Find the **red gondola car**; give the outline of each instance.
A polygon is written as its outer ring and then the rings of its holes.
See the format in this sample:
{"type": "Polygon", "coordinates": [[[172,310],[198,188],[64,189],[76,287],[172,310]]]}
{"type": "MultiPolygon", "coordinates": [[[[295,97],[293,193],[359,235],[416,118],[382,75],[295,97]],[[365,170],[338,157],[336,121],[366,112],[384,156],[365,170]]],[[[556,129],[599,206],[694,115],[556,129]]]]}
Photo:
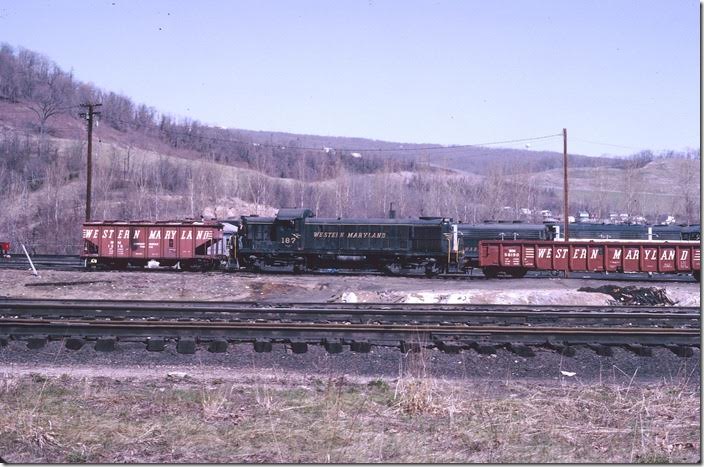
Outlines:
{"type": "Polygon", "coordinates": [[[603,240],[555,241],[503,241],[481,240],[479,244],[479,262],[485,274],[490,277],[503,273],[519,278],[529,270],[539,270],[597,272],[651,273],[692,274],[699,282],[701,269],[700,243],[696,241],[603,240]]]}

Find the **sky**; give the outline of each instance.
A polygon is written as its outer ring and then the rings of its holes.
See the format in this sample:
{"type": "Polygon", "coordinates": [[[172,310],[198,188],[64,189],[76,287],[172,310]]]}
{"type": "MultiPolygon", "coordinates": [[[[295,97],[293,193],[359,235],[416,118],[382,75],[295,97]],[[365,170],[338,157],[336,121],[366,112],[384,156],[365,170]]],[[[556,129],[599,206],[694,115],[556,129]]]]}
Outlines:
{"type": "MultiPolygon", "coordinates": [[[[700,7],[698,1],[686,0],[494,0],[419,1],[383,0],[248,0],[151,1],[123,0],[0,0],[0,42],[42,53],[78,79],[124,95],[166,113],[224,127],[335,136],[345,136],[414,143],[473,144],[558,134],[567,127],[569,153],[590,155],[626,155],[642,150],[680,150],[700,147],[700,7]]],[[[529,149],[562,151],[561,137],[532,142],[529,149]]],[[[503,146],[524,148],[526,143],[503,146]]]]}

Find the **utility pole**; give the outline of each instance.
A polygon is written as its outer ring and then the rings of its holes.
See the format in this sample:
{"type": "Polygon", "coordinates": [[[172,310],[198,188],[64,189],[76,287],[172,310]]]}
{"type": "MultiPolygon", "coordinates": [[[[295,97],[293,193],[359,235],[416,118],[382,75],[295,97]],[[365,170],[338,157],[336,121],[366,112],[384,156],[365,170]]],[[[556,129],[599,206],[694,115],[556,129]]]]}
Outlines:
{"type": "Polygon", "coordinates": [[[85,220],[90,222],[91,216],[91,204],[92,182],[92,132],[94,117],[100,115],[100,112],[95,112],[94,108],[102,105],[103,104],[85,103],[80,106],[89,109],[85,112],[79,113],[79,116],[87,120],[87,166],[86,189],[86,201],[85,220]]]}
{"type": "Polygon", "coordinates": [[[564,209],[564,240],[568,242],[569,236],[569,226],[568,203],[568,195],[567,156],[567,130],[563,127],[563,162],[564,180],[563,187],[564,209]]]}
{"type": "MultiPolygon", "coordinates": [[[[568,253],[567,261],[570,262],[569,244],[567,243],[569,240],[569,226],[568,203],[568,198],[567,153],[567,132],[566,128],[563,128],[563,159],[564,181],[563,185],[564,195],[563,194],[564,202],[564,239],[568,253]]],[[[565,274],[565,278],[569,278],[569,264],[564,272],[565,274]]]]}

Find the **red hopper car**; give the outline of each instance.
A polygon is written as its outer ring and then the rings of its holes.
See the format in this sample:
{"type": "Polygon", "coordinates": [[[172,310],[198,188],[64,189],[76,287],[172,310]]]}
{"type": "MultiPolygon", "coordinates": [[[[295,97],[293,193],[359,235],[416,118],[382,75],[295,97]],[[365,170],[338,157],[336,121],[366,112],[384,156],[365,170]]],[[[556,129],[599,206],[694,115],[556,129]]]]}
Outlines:
{"type": "Polygon", "coordinates": [[[10,243],[8,242],[0,242],[0,258],[5,257],[9,257],[10,243]]]}
{"type": "Polygon", "coordinates": [[[700,243],[695,241],[602,240],[558,241],[498,241],[484,240],[479,242],[479,263],[487,277],[494,277],[501,272],[515,277],[521,277],[529,270],[541,270],[587,272],[659,273],[682,274],[692,274],[696,280],[700,281],[701,263],[700,243]]]}
{"type": "Polygon", "coordinates": [[[227,251],[223,239],[223,224],[212,221],[100,221],[83,223],[83,235],[84,244],[81,256],[88,268],[105,268],[109,269],[150,266],[178,266],[183,269],[204,270],[218,267],[226,258],[227,251]]]}

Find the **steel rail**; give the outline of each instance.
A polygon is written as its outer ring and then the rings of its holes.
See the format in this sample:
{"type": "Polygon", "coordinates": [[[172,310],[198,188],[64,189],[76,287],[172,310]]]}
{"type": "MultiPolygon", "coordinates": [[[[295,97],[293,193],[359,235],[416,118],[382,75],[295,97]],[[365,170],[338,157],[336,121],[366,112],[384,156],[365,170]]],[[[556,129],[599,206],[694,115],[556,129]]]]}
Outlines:
{"type": "Polygon", "coordinates": [[[152,340],[163,341],[190,342],[190,350],[181,353],[193,353],[197,342],[210,343],[217,341],[223,344],[252,342],[256,348],[265,345],[270,351],[272,343],[284,343],[292,346],[323,345],[334,353],[342,351],[342,344],[350,345],[351,350],[367,352],[374,345],[409,349],[409,343],[418,347],[435,347],[448,352],[474,348],[485,354],[487,348],[505,347],[516,352],[532,352],[520,348],[535,346],[561,349],[577,345],[597,346],[601,348],[623,346],[643,352],[644,347],[663,346],[682,356],[692,356],[691,348],[700,346],[700,329],[680,328],[606,326],[554,326],[542,327],[520,326],[423,324],[419,325],[368,323],[359,324],[345,323],[223,322],[160,321],[60,320],[0,318],[0,346],[11,340],[28,341],[28,345],[42,346],[49,340],[80,341],[79,348],[86,341],[96,341],[96,350],[100,342],[109,342],[111,351],[117,341],[147,343],[148,348],[152,340]]]}
{"type": "Polygon", "coordinates": [[[77,304],[27,301],[0,300],[0,316],[11,318],[79,318],[105,320],[145,319],[160,320],[177,319],[182,321],[197,320],[206,320],[222,322],[244,321],[329,322],[404,324],[440,323],[444,325],[454,324],[494,324],[507,325],[526,324],[540,326],[561,321],[574,325],[614,325],[619,323],[632,326],[634,321],[642,321],[650,326],[699,328],[700,314],[698,309],[645,311],[636,309],[622,311],[605,307],[596,307],[587,312],[578,306],[576,311],[570,307],[516,307],[509,305],[488,307],[476,306],[428,307],[407,309],[398,305],[388,308],[384,305],[377,307],[367,304],[363,308],[355,304],[328,306],[295,305],[288,307],[267,307],[254,304],[212,303],[207,306],[190,306],[186,302],[177,307],[171,303],[167,304],[132,302],[94,302],[77,304]]]}
{"type": "Polygon", "coordinates": [[[423,325],[379,324],[308,323],[258,322],[233,323],[178,321],[162,320],[158,321],[60,320],[39,320],[7,318],[0,318],[0,325],[45,326],[74,328],[83,326],[94,328],[100,327],[121,328],[169,328],[200,329],[235,329],[316,330],[357,331],[368,332],[393,330],[407,332],[427,332],[492,333],[510,334],[517,333],[546,334],[561,333],[568,334],[575,333],[586,334],[638,334],[699,336],[700,329],[684,328],[629,327],[537,327],[517,326],[509,328],[501,326],[481,326],[423,325]]]}
{"type": "Polygon", "coordinates": [[[55,309],[81,309],[98,308],[106,310],[130,309],[151,310],[164,310],[175,309],[191,311],[246,311],[250,310],[267,311],[290,311],[300,312],[324,310],[331,313],[338,311],[362,311],[370,309],[375,311],[408,313],[428,311],[495,312],[533,312],[557,313],[561,312],[648,313],[699,314],[700,308],[692,306],[651,306],[647,305],[629,306],[592,305],[477,304],[459,303],[455,304],[443,303],[366,302],[351,303],[337,302],[322,303],[318,302],[278,302],[171,300],[87,299],[33,299],[0,297],[0,309],[4,308],[27,309],[45,307],[55,309]]]}

